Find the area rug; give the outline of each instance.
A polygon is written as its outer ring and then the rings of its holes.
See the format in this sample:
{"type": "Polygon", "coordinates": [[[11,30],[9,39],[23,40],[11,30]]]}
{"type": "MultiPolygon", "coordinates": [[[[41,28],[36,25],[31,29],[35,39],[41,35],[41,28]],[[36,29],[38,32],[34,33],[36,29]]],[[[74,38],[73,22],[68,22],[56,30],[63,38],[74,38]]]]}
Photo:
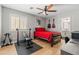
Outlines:
{"type": "Polygon", "coordinates": [[[61,55],[72,55],[72,54],[67,52],[63,50],[61,50],[61,55]]]}
{"type": "Polygon", "coordinates": [[[15,44],[16,50],[18,55],[29,55],[37,51],[38,49],[39,51],[42,47],[37,44],[33,42],[33,47],[29,49],[26,49],[26,42],[21,42],[19,47],[15,42],[15,44]]]}

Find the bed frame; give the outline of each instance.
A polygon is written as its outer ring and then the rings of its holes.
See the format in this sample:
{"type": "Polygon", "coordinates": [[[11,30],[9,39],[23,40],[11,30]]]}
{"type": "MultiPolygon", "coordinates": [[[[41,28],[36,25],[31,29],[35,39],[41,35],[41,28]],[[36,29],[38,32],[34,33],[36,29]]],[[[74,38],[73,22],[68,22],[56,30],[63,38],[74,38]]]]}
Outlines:
{"type": "MultiPolygon", "coordinates": [[[[50,42],[51,47],[54,47],[52,46],[59,42],[61,42],[61,40],[62,36],[60,35],[52,35],[52,39],[51,37],[52,41],[53,42],[50,42]]],[[[34,39],[37,38],[43,39],[47,41],[47,39],[45,38],[39,37],[35,37],[34,35],[34,39]]]]}

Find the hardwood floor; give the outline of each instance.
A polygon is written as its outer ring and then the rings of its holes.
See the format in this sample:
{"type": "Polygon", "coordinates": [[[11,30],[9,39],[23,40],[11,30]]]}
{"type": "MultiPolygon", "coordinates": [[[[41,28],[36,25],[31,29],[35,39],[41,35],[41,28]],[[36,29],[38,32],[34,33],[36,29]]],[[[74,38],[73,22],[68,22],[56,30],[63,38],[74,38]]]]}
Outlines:
{"type": "Polygon", "coordinates": [[[43,41],[35,39],[33,42],[35,42],[39,45],[43,47],[43,48],[38,51],[32,54],[35,55],[60,55],[62,53],[60,51],[61,43],[59,43],[55,45],[54,45],[52,48],[48,42],[43,41]]]}
{"type": "MultiPolygon", "coordinates": [[[[51,48],[50,44],[44,41],[36,39],[35,39],[32,41],[39,45],[43,47],[43,48],[31,54],[34,55],[60,55],[61,53],[60,49],[62,44],[60,43],[57,44],[52,47],[51,48]]],[[[14,44],[9,46],[1,48],[0,49],[0,55],[17,55],[17,52],[14,44]]]]}
{"type": "Polygon", "coordinates": [[[12,45],[1,48],[0,49],[0,55],[17,55],[16,49],[14,44],[12,45]]]}

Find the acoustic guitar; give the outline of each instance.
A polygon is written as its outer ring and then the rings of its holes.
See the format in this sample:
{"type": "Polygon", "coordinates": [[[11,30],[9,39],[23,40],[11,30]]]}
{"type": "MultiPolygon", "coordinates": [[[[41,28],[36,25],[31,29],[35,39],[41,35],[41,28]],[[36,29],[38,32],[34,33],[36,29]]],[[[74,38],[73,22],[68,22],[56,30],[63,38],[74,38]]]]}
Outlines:
{"type": "Polygon", "coordinates": [[[51,28],[50,20],[49,18],[48,28],[51,28]]]}
{"type": "Polygon", "coordinates": [[[52,29],[53,28],[57,27],[55,25],[55,19],[53,19],[52,29]]]}

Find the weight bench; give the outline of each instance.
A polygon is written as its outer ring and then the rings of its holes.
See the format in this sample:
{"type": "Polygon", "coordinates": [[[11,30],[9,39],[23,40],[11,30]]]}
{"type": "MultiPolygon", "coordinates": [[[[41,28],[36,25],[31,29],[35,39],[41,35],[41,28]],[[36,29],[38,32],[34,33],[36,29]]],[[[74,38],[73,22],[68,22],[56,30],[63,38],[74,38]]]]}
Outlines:
{"type": "Polygon", "coordinates": [[[24,38],[26,41],[26,49],[32,48],[33,46],[32,47],[33,41],[32,43],[32,38],[31,38],[26,34],[28,33],[23,33],[24,38]]]}
{"type": "Polygon", "coordinates": [[[28,49],[34,47],[32,46],[33,42],[32,44],[32,39],[30,38],[25,38],[26,42],[26,48],[28,49]]]}

